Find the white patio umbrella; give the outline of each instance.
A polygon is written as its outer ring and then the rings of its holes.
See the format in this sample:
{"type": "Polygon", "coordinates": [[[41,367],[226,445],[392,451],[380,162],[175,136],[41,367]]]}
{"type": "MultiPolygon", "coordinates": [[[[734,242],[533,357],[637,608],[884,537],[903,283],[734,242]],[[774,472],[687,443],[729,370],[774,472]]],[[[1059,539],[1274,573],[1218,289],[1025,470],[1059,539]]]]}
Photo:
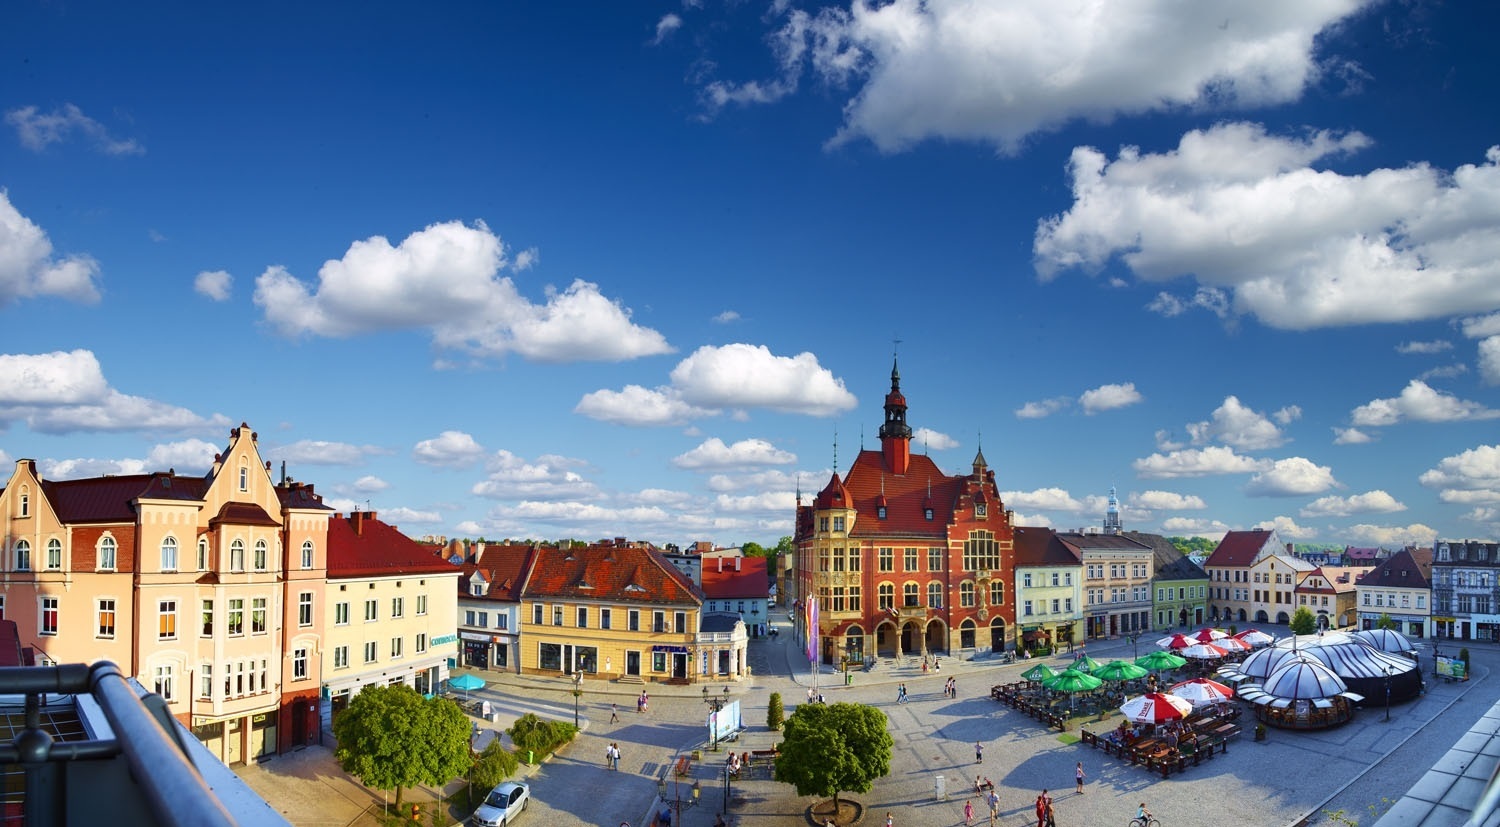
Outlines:
{"type": "Polygon", "coordinates": [[[1232,636],[1216,640],[1211,645],[1220,647],[1228,651],[1249,651],[1253,648],[1252,645],[1238,638],[1232,636]]]}
{"type": "Polygon", "coordinates": [[[1128,720],[1139,723],[1159,724],[1169,720],[1186,717],[1192,710],[1192,704],[1186,700],[1177,696],[1163,693],[1147,693],[1130,699],[1120,707],[1120,711],[1128,720]]]}
{"type": "Polygon", "coordinates": [[[1234,690],[1224,684],[1205,678],[1195,678],[1176,683],[1167,690],[1168,694],[1187,700],[1194,707],[1226,702],[1232,699],[1235,694],[1234,690]]]}
{"type": "Polygon", "coordinates": [[[1156,641],[1156,645],[1168,650],[1180,650],[1189,646],[1194,642],[1187,637],[1181,634],[1173,634],[1156,641]]]}
{"type": "Polygon", "coordinates": [[[1198,643],[1177,652],[1183,657],[1204,660],[1223,658],[1228,654],[1225,649],[1214,644],[1198,643]]]}
{"type": "Polygon", "coordinates": [[[1185,636],[1199,643],[1211,643],[1223,638],[1229,637],[1228,633],[1218,629],[1204,627],[1185,636]]]}
{"type": "Polygon", "coordinates": [[[1276,642],[1274,637],[1257,629],[1249,629],[1232,636],[1254,647],[1264,646],[1276,642]]]}

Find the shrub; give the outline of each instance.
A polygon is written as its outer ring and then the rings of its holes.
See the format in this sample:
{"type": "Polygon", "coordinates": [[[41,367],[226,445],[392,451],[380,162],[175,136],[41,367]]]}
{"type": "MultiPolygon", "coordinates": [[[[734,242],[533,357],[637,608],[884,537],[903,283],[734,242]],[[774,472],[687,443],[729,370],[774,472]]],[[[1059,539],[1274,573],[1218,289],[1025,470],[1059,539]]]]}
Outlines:
{"type": "Polygon", "coordinates": [[[784,720],[784,711],[782,699],[780,693],[776,692],[771,692],[769,699],[767,717],[767,726],[769,730],[776,731],[780,729],[784,720]]]}
{"type": "Polygon", "coordinates": [[[1461,648],[1459,651],[1459,660],[1463,661],[1467,667],[1469,660],[1469,650],[1466,648],[1461,648]]]}
{"type": "Polygon", "coordinates": [[[507,731],[518,751],[531,751],[541,755],[545,755],[571,739],[578,729],[568,722],[541,719],[532,713],[528,713],[517,719],[515,724],[507,731]]]}

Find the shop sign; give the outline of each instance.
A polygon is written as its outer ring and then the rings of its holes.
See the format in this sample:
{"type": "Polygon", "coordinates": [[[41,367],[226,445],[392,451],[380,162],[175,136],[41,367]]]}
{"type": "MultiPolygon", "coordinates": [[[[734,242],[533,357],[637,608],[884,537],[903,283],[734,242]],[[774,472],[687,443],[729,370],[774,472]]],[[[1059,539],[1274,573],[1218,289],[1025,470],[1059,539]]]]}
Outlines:
{"type": "MultiPolygon", "coordinates": [[[[433,637],[430,642],[433,647],[456,642],[458,636],[454,634],[433,637]]],[[[486,639],[485,636],[480,636],[476,639],[482,640],[486,639]]]]}

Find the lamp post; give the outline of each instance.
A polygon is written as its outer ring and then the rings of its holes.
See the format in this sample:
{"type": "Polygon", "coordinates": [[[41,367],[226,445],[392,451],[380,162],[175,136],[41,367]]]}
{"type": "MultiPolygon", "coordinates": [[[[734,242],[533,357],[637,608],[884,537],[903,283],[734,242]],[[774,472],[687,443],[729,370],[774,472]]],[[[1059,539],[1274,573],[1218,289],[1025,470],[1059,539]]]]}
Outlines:
{"type": "Polygon", "coordinates": [[[727,765],[723,767],[724,783],[724,790],[722,814],[727,815],[728,807],[731,796],[731,774],[730,769],[727,765]]]}
{"type": "MultiPolygon", "coordinates": [[[[681,825],[681,815],[683,803],[680,793],[680,782],[674,778],[673,787],[674,797],[672,801],[674,816],[674,824],[681,825]]],[[[691,795],[690,806],[698,804],[701,794],[701,787],[700,782],[695,780],[691,788],[691,795]]],[[[666,781],[664,775],[659,778],[658,787],[659,798],[663,803],[667,803],[666,795],[666,781]]]]}
{"type": "Polygon", "coordinates": [[[1128,639],[1132,646],[1133,659],[1138,657],[1138,646],[1137,646],[1139,635],[1129,635],[1128,639]]]}
{"type": "Polygon", "coordinates": [[[1389,666],[1384,668],[1385,678],[1384,682],[1385,684],[1386,706],[1385,715],[1385,721],[1389,723],[1390,717],[1390,707],[1391,685],[1391,680],[1394,668],[1389,666]]]}
{"type": "Polygon", "coordinates": [[[575,700],[575,729],[579,728],[579,699],[582,693],[581,687],[582,673],[575,670],[574,677],[575,688],[571,691],[575,700]]]}
{"type": "Polygon", "coordinates": [[[715,752],[719,750],[718,739],[718,724],[717,717],[727,703],[730,690],[726,685],[723,689],[723,696],[709,694],[708,687],[704,686],[702,690],[703,701],[710,709],[711,750],[715,752]]]}

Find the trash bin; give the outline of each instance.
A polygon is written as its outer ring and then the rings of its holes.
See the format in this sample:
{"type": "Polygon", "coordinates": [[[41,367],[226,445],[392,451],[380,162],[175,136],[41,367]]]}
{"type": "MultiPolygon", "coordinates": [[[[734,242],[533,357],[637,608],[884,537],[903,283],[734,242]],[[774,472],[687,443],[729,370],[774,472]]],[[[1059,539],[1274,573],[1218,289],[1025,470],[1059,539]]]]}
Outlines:
{"type": "Polygon", "coordinates": [[[934,794],[935,800],[940,801],[946,800],[945,776],[940,774],[935,776],[934,783],[934,794]]]}
{"type": "Polygon", "coordinates": [[[845,672],[845,685],[848,686],[852,685],[852,680],[853,676],[852,673],[845,672]]]}

